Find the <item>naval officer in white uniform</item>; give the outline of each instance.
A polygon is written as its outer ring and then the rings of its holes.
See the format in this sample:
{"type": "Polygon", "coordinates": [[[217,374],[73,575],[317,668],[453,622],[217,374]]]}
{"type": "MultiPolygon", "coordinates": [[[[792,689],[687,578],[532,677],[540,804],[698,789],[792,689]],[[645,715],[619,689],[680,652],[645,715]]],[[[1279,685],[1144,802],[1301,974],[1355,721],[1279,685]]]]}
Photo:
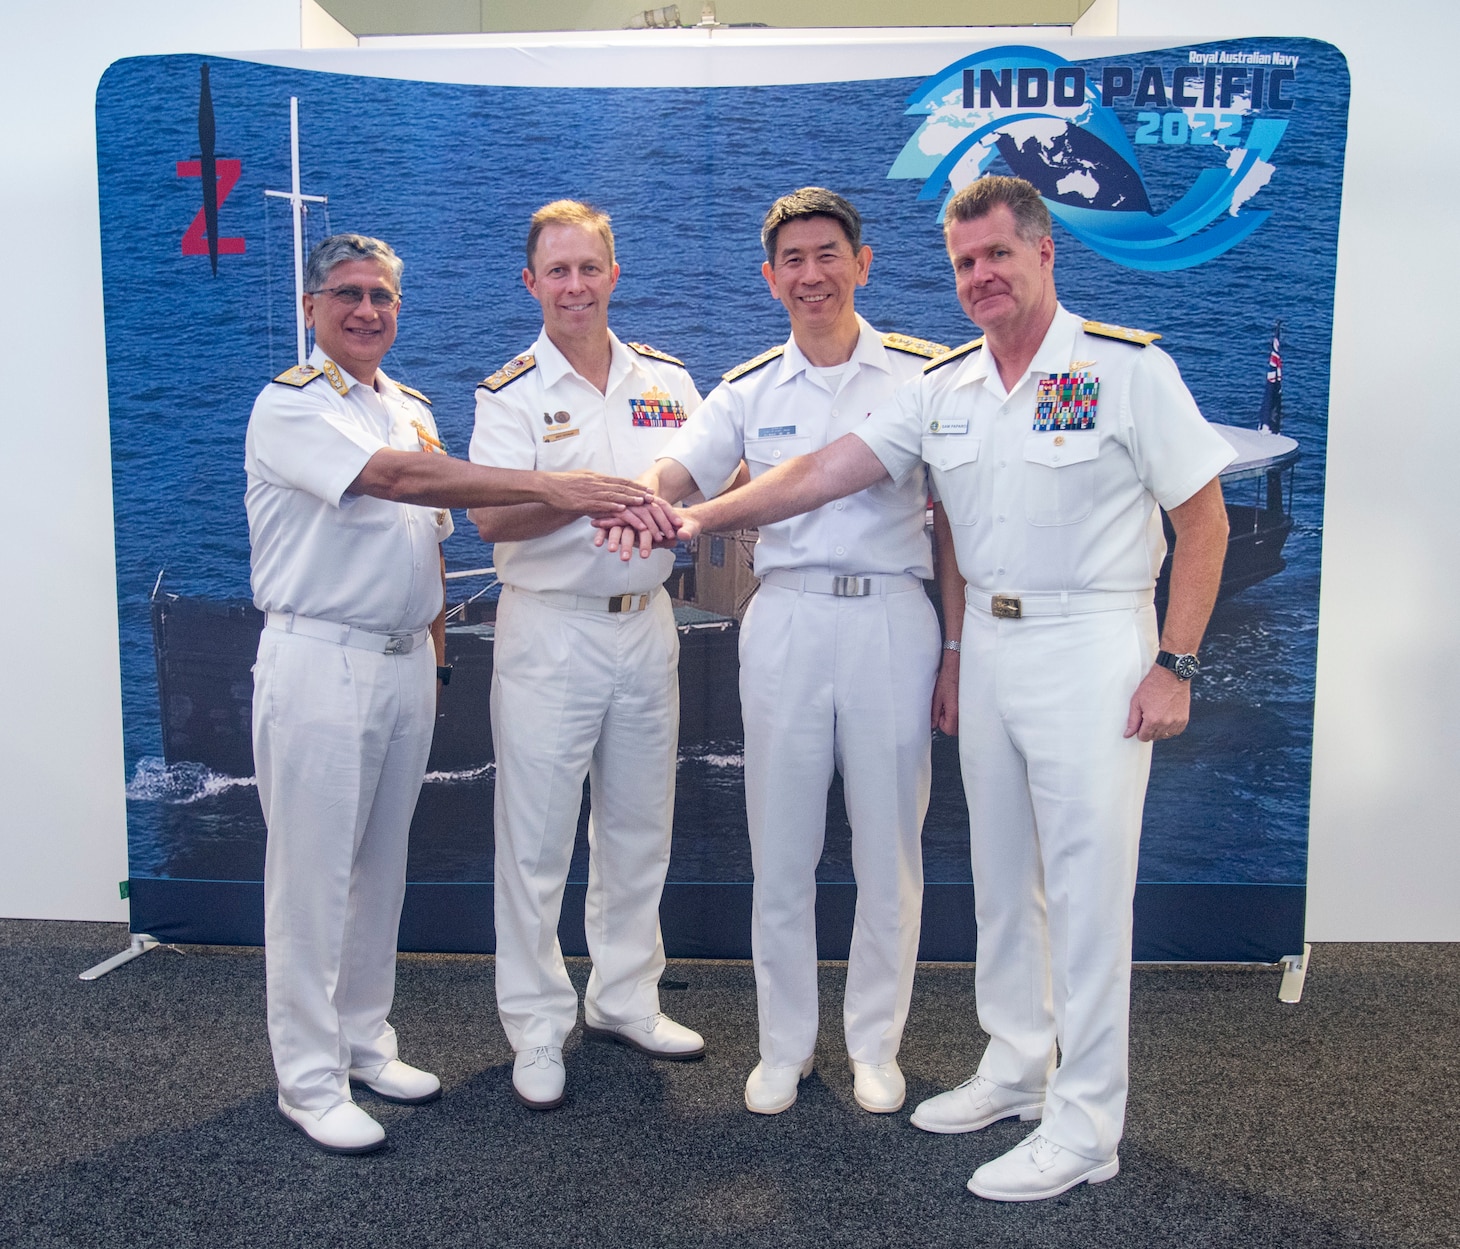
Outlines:
{"type": "Polygon", "coordinates": [[[911,1122],[932,1132],[968,1132],[1009,1116],[1042,1122],[1018,1147],[978,1168],[968,1185],[978,1196],[1031,1201],[1116,1175],[1126,1096],[1132,899],[1151,743],[1184,731],[1199,645],[1218,587],[1228,527],[1217,476],[1233,452],[1201,416],[1170,358],[1149,343],[1156,336],[1082,321],[1057,304],[1049,213],[1033,187],[1019,179],[987,176],[952,197],[945,214],[945,235],[961,306],[987,336],[938,360],[852,435],[737,492],[691,510],[682,532],[785,515],[927,466],[952,530],[966,592],[958,702],[961,758],[969,809],[979,945],[976,978],[979,1021],[991,1038],[973,1079],[919,1105],[911,1122]],[[1165,549],[1158,504],[1167,510],[1176,534],[1168,610],[1159,644],[1151,595],[1165,549]]]}
{"type": "Polygon", "coordinates": [[[283,373],[256,399],[245,439],[254,602],[267,615],[254,671],[253,740],[259,792],[267,828],[265,907],[268,1026],[279,1086],[278,1110],[325,1151],[364,1153],[384,1144],[384,1129],[352,1101],[350,1084],[361,1084],[387,1100],[417,1104],[440,1096],[438,1078],[398,1060],[396,1033],[389,1023],[409,826],[429,754],[443,644],[441,541],[452,531],[448,507],[535,500],[602,516],[645,498],[641,486],[594,476],[491,471],[445,456],[425,397],[390,380],[379,366],[396,335],[402,263],[386,243],[357,235],[337,235],[320,242],[309,257],[303,306],[316,343],[310,362],[283,373]]]}
{"type": "MultiPolygon", "coordinates": [[[[909,1006],[920,931],[922,890],[921,829],[929,798],[932,694],[939,663],[940,627],[922,584],[934,571],[925,522],[929,494],[923,472],[916,471],[760,530],[754,565],[760,584],[740,633],[740,688],[745,731],[745,787],[754,876],[752,947],[757,987],[760,1061],[747,1080],[744,1102],[753,1113],[775,1114],[794,1104],[799,1079],[810,1073],[817,1034],[816,871],[824,840],[828,787],[835,769],[843,776],[857,894],[842,1021],[859,1105],[876,1114],[897,1111],[905,1099],[905,1083],[896,1059],[909,1006]]],[[[860,214],[846,199],[824,188],[806,187],[776,200],[763,220],[764,279],[791,319],[789,340],[731,371],[642,481],[667,499],[716,494],[744,458],[753,477],[850,432],[945,347],[903,335],[879,333],[855,312],[855,292],[867,282],[873,252],[862,242],[860,214]]]]}
{"type": "MultiPolygon", "coordinates": [[[[593,966],[583,1003],[586,1029],[659,1058],[690,1059],[704,1054],[703,1038],[659,1012],[658,983],[665,963],[657,913],[670,853],[678,732],[678,635],[664,581],[673,567],[670,551],[623,562],[593,548],[587,521],[577,514],[531,505],[471,511],[483,539],[495,543],[494,562],[503,588],[496,624],[491,710],[496,766],[494,807],[496,987],[500,1018],[514,1052],[513,1092],[531,1109],[550,1110],[564,1100],[563,1042],[576,1023],[577,1001],[557,940],[558,920],[587,775],[591,792],[586,935],[593,966]]],[[[523,282],[542,308],[543,330],[531,347],[480,384],[470,456],[477,463],[524,469],[596,468],[623,474],[641,474],[700,402],[695,386],[681,362],[641,343],[624,344],[608,328],[608,305],[619,275],[608,215],[576,201],[555,201],[534,213],[528,234],[523,282]]]]}

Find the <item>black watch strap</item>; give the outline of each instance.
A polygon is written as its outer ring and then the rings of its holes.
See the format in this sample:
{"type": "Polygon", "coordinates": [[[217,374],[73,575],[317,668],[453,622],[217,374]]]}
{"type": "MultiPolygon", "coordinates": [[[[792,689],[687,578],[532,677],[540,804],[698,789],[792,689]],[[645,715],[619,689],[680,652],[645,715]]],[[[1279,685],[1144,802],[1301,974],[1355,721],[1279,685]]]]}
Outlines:
{"type": "Polygon", "coordinates": [[[438,665],[436,669],[437,678],[441,685],[449,685],[453,669],[453,665],[438,665]]]}
{"type": "Polygon", "coordinates": [[[1179,680],[1190,680],[1199,670],[1198,656],[1190,653],[1180,654],[1159,650],[1155,662],[1159,665],[1173,672],[1179,680]]]}

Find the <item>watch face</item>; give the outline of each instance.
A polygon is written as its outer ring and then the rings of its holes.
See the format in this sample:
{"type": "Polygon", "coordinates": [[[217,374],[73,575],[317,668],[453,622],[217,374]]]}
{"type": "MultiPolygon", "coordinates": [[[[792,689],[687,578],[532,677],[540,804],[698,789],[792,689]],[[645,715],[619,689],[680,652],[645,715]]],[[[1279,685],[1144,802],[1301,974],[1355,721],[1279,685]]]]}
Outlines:
{"type": "Polygon", "coordinates": [[[1179,679],[1188,680],[1198,672],[1199,664],[1196,655],[1185,654],[1176,656],[1174,671],[1179,679]]]}

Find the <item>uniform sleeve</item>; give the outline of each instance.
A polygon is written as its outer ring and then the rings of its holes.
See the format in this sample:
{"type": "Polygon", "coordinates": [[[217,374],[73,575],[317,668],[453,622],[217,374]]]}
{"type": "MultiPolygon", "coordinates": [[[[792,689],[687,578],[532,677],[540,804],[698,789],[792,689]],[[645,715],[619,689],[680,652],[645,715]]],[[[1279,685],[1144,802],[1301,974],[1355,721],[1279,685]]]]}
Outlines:
{"type": "Polygon", "coordinates": [[[469,459],[475,463],[494,467],[531,470],[536,468],[538,447],[535,429],[531,428],[514,405],[483,387],[476,390],[475,422],[469,449],[469,459]]]}
{"type": "Polygon", "coordinates": [[[265,389],[256,400],[249,423],[248,451],[252,469],[266,482],[308,493],[335,507],[372,456],[388,444],[335,407],[325,394],[276,384],[265,389]]]}
{"type": "Polygon", "coordinates": [[[687,469],[701,492],[708,498],[720,492],[735,471],[744,453],[743,415],[727,383],[723,383],[714,390],[666,445],[657,458],[672,458],[687,469]]]}
{"type": "Polygon", "coordinates": [[[1164,509],[1170,509],[1187,501],[1237,457],[1233,448],[1203,417],[1171,357],[1156,347],[1147,347],[1134,364],[1129,390],[1128,448],[1141,481],[1164,509]]]}
{"type": "Polygon", "coordinates": [[[889,401],[877,407],[852,434],[866,443],[894,481],[899,483],[922,464],[923,411],[925,398],[924,380],[921,375],[898,387],[889,401]]]}

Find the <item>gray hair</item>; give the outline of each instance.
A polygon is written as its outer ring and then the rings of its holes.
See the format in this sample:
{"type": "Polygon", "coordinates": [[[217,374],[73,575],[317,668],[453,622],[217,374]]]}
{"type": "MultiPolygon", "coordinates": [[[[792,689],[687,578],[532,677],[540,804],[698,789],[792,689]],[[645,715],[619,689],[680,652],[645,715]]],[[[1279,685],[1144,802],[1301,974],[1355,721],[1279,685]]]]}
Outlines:
{"type": "Polygon", "coordinates": [[[965,186],[951,198],[945,210],[943,226],[945,239],[953,223],[977,220],[986,216],[1000,205],[1008,208],[1013,216],[1018,237],[1026,243],[1034,244],[1052,234],[1051,215],[1037,189],[1025,179],[1010,176],[986,175],[965,186]]]}
{"type": "Polygon", "coordinates": [[[334,268],[343,263],[356,260],[374,260],[386,269],[396,294],[400,294],[403,262],[388,244],[382,240],[357,234],[337,234],[324,239],[311,250],[304,271],[304,291],[314,293],[324,289],[334,268]]]}
{"type": "Polygon", "coordinates": [[[827,217],[836,221],[842,228],[854,253],[859,252],[862,246],[861,235],[862,219],[856,208],[845,198],[825,188],[810,185],[776,199],[767,213],[762,226],[761,238],[768,262],[774,265],[777,239],[780,227],[792,221],[816,217],[827,217]]]}

